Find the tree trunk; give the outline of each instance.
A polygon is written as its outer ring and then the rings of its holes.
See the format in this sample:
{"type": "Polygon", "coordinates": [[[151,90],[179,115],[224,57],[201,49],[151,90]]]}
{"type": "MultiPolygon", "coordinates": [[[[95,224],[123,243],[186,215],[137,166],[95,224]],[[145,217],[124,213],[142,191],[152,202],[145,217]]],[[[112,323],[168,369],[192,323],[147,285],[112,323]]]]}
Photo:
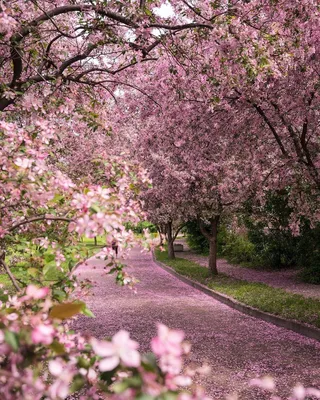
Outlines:
{"type": "Polygon", "coordinates": [[[217,265],[217,234],[219,218],[218,216],[216,217],[210,221],[211,223],[211,233],[209,243],[209,262],[208,266],[210,271],[212,275],[216,275],[218,274],[217,265]]]}
{"type": "Polygon", "coordinates": [[[217,244],[215,240],[210,240],[209,243],[209,262],[208,266],[210,271],[212,275],[216,275],[218,274],[217,265],[217,244]]]}
{"type": "Polygon", "coordinates": [[[159,246],[163,246],[163,238],[161,230],[162,229],[158,226],[157,225],[157,230],[159,234],[159,240],[160,240],[159,242],[159,246]]]}
{"type": "Polygon", "coordinates": [[[0,256],[0,263],[6,272],[10,279],[12,283],[16,290],[17,291],[21,290],[20,289],[20,288],[16,280],[16,279],[12,273],[9,267],[5,262],[5,252],[3,252],[0,256]]]}
{"type": "Polygon", "coordinates": [[[94,240],[94,245],[97,246],[97,238],[95,235],[94,240]]]}
{"type": "Polygon", "coordinates": [[[209,265],[208,263],[209,270],[212,275],[216,275],[218,274],[217,265],[217,235],[219,219],[219,215],[212,218],[210,220],[210,228],[208,229],[205,225],[201,219],[199,219],[199,225],[201,233],[205,236],[209,243],[209,265]]]}
{"type": "Polygon", "coordinates": [[[174,240],[172,232],[172,222],[168,223],[166,227],[167,229],[167,239],[168,251],[168,255],[169,259],[175,259],[174,244],[174,240]]]}

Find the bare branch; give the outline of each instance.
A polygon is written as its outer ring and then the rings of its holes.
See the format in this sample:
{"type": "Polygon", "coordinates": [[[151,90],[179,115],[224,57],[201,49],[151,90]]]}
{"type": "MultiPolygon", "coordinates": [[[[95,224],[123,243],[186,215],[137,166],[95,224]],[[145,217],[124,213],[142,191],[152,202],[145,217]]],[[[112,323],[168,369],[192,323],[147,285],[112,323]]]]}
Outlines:
{"type": "Polygon", "coordinates": [[[4,254],[2,254],[0,258],[0,264],[2,265],[10,279],[13,285],[17,291],[20,291],[20,288],[15,277],[14,276],[11,271],[7,264],[5,262],[3,258],[4,254]]]}
{"type": "Polygon", "coordinates": [[[11,232],[20,227],[21,226],[31,223],[39,221],[45,221],[43,220],[50,221],[62,221],[67,222],[69,223],[74,221],[73,219],[64,217],[58,217],[42,215],[43,216],[39,216],[24,220],[10,227],[9,232],[11,232]]]}
{"type": "Polygon", "coordinates": [[[268,126],[273,134],[278,144],[281,151],[284,156],[288,157],[288,154],[277,132],[272,124],[268,118],[265,113],[260,106],[254,103],[252,103],[249,101],[253,106],[265,122],[268,126]]]}

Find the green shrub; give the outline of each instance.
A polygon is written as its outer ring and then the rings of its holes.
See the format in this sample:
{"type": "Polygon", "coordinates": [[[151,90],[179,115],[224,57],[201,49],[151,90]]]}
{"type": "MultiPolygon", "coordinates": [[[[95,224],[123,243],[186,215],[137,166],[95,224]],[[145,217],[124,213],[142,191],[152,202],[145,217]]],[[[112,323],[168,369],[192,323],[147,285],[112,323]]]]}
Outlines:
{"type": "Polygon", "coordinates": [[[156,225],[152,224],[151,222],[145,221],[141,221],[136,225],[134,225],[130,223],[128,223],[125,225],[127,230],[131,229],[134,233],[138,234],[142,234],[144,229],[148,229],[150,233],[157,233],[157,229],[156,225]]]}
{"type": "Polygon", "coordinates": [[[226,243],[223,248],[221,254],[223,257],[227,258],[228,261],[232,263],[241,263],[250,264],[258,259],[253,242],[252,244],[245,235],[237,235],[233,233],[229,233],[226,237],[226,243]]]}
{"type": "MultiPolygon", "coordinates": [[[[197,221],[189,221],[186,225],[183,230],[187,236],[187,243],[191,249],[200,254],[207,255],[209,254],[209,243],[207,239],[203,236],[201,232],[197,221]]],[[[220,224],[218,228],[217,246],[217,250],[218,254],[222,254],[224,246],[226,245],[227,239],[227,230],[225,224],[220,224]]]]}

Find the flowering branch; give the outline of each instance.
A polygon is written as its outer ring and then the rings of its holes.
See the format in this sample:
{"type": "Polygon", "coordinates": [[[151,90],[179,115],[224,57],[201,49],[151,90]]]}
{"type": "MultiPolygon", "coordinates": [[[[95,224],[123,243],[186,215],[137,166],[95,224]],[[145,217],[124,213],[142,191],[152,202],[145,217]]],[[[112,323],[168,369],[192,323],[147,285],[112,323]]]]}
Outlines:
{"type": "Polygon", "coordinates": [[[20,222],[12,226],[9,230],[10,232],[20,227],[20,226],[34,222],[45,220],[48,221],[62,221],[70,223],[75,221],[74,220],[69,218],[63,217],[51,217],[44,215],[42,216],[40,216],[28,219],[20,222]]]}

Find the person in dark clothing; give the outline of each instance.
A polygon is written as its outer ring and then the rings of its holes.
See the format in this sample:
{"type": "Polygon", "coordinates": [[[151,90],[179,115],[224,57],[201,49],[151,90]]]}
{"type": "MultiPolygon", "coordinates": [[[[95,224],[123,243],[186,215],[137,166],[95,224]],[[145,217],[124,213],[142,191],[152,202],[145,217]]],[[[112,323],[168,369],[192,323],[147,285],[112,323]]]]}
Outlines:
{"type": "Polygon", "coordinates": [[[115,253],[117,258],[118,254],[118,245],[116,240],[113,240],[112,243],[112,249],[115,253]]]}

